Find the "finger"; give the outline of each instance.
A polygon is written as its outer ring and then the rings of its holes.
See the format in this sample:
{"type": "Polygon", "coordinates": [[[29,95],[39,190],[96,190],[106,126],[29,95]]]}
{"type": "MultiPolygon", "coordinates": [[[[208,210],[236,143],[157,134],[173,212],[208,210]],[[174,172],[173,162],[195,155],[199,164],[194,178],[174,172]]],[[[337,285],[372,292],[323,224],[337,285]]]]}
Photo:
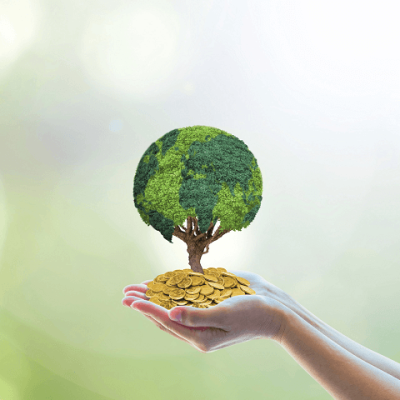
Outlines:
{"type": "MultiPolygon", "coordinates": [[[[182,337],[176,332],[172,332],[170,328],[176,322],[171,321],[168,315],[168,311],[165,308],[155,304],[148,301],[136,301],[131,303],[131,308],[138,311],[143,314],[147,318],[169,330],[176,336],[182,337]],[[150,307],[149,307],[147,303],[150,303],[150,307]]],[[[200,327],[195,329],[201,329],[200,327]]],[[[186,327],[188,329],[192,328],[186,327]]],[[[202,329],[206,329],[205,327],[202,329]]]]}
{"type": "Polygon", "coordinates": [[[123,298],[121,303],[125,306],[129,307],[135,302],[141,300],[143,301],[143,299],[139,297],[133,296],[128,296],[130,297],[125,297],[123,298]]]}
{"type": "Polygon", "coordinates": [[[219,304],[216,306],[214,306],[207,309],[201,309],[190,307],[175,307],[170,311],[169,316],[171,319],[183,325],[194,328],[197,327],[213,327],[220,328],[226,331],[226,323],[228,316],[228,309],[225,305],[219,304]]]}
{"type": "Polygon", "coordinates": [[[141,312],[149,315],[157,321],[180,336],[182,336],[185,338],[190,339],[188,335],[190,332],[203,331],[207,330],[209,327],[205,326],[199,327],[195,327],[185,326],[170,319],[170,315],[165,308],[151,302],[147,301],[136,301],[131,307],[141,312]]]}
{"type": "Polygon", "coordinates": [[[174,321],[170,320],[168,312],[162,307],[147,301],[135,301],[131,307],[146,314],[148,314],[165,328],[159,328],[163,330],[167,329],[176,335],[187,341],[195,349],[204,353],[207,352],[208,348],[207,342],[208,342],[211,334],[215,338],[215,332],[213,327],[190,327],[179,324],[174,321]]]}
{"type": "MultiPolygon", "coordinates": [[[[133,290],[137,291],[146,292],[149,288],[144,284],[133,284],[126,286],[123,290],[123,294],[124,294],[129,291],[133,290]]],[[[145,282],[147,282],[146,280],[145,282]]]]}
{"type": "MultiPolygon", "coordinates": [[[[155,320],[157,319],[161,324],[163,320],[165,326],[165,323],[171,321],[168,312],[165,308],[158,305],[154,305],[158,307],[152,307],[152,305],[150,305],[150,307],[146,305],[142,307],[142,306],[137,307],[137,303],[133,308],[133,301],[131,304],[132,308],[142,313],[147,315],[155,320]]],[[[210,327],[192,327],[186,326],[191,330],[205,330],[209,328],[210,327]]],[[[150,303],[153,304],[155,303],[148,302],[146,299],[146,303],[150,303]]],[[[136,298],[135,302],[138,300],[136,298]]],[[[182,325],[184,324],[179,324],[182,325]]]]}
{"type": "Polygon", "coordinates": [[[170,334],[176,338],[186,343],[190,343],[187,340],[180,336],[176,334],[157,321],[149,315],[145,314],[146,313],[141,313],[143,316],[151,321],[158,327],[162,330],[170,334]]]}
{"type": "Polygon", "coordinates": [[[147,296],[146,297],[145,293],[132,290],[125,293],[125,297],[129,296],[133,296],[138,297],[144,300],[147,300],[151,298],[147,296]]]}

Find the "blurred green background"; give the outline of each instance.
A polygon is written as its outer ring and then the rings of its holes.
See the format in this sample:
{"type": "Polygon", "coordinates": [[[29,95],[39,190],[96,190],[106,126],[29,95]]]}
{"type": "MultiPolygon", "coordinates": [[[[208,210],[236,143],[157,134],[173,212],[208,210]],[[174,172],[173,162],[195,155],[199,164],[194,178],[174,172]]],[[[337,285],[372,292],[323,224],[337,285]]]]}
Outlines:
{"type": "Polygon", "coordinates": [[[183,242],[168,243],[157,231],[143,223],[132,201],[133,178],[140,158],[150,144],[172,129],[203,124],[222,129],[244,141],[257,159],[263,178],[263,201],[254,222],[242,232],[231,232],[214,244],[202,259],[202,266],[254,271],[285,291],[324,322],[357,342],[400,363],[400,303],[399,286],[400,242],[400,110],[399,9],[390,2],[251,1],[187,1],[56,0],[0,1],[0,400],[203,399],[331,399],[330,395],[277,344],[270,341],[250,341],[205,355],[160,330],[141,315],[121,305],[123,288],[170,270],[188,267],[188,255],[183,242]]]}

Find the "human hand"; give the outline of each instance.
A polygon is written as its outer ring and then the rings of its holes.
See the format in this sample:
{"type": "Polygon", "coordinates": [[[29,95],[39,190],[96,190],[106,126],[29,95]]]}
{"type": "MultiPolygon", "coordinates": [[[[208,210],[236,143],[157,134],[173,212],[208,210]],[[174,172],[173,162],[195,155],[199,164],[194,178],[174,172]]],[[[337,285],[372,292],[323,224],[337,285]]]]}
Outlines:
{"type": "Polygon", "coordinates": [[[292,311],[302,318],[308,323],[319,330],[322,322],[314,315],[283,290],[269,282],[260,275],[246,271],[230,271],[233,273],[246,279],[252,283],[252,286],[258,295],[271,298],[281,303],[285,307],[288,312],[292,311]]]}
{"type": "Polygon", "coordinates": [[[128,285],[123,291],[126,297],[122,300],[123,304],[140,312],[147,318],[153,322],[162,330],[181,340],[186,342],[203,353],[211,352],[237,343],[248,341],[253,339],[270,338],[274,340],[278,338],[284,330],[284,312],[282,304],[270,297],[257,294],[263,292],[263,278],[256,274],[248,273],[244,271],[229,271],[250,281],[250,287],[256,291],[257,295],[249,295],[235,296],[207,309],[200,309],[182,306],[178,306],[168,310],[149,301],[145,293],[148,289],[146,284],[152,281],[146,281],[141,284],[128,285]],[[180,312],[182,317],[181,322],[173,321],[180,312]]]}

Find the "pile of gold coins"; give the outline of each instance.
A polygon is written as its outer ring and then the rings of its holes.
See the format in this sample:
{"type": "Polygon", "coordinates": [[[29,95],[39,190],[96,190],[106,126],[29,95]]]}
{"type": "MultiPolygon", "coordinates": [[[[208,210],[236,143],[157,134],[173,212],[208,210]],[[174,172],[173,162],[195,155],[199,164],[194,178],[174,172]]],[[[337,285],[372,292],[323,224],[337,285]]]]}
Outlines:
{"type": "Polygon", "coordinates": [[[197,308],[208,308],[214,306],[231,297],[242,295],[252,295],[257,294],[253,289],[249,288],[250,282],[245,279],[227,271],[225,268],[208,268],[203,270],[204,274],[199,273],[189,269],[178,270],[167,272],[158,276],[151,282],[147,283],[148,289],[146,295],[150,301],[163,307],[169,310],[176,306],[189,306],[197,308]]]}

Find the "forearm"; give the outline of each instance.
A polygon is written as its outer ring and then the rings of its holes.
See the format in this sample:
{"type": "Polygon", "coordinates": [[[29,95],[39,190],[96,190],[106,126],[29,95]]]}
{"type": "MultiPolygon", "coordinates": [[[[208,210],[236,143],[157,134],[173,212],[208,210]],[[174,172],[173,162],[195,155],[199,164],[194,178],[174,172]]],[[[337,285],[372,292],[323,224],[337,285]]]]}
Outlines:
{"type": "Polygon", "coordinates": [[[336,399],[345,400],[368,400],[400,400],[400,381],[387,373],[354,355],[320,332],[291,310],[284,311],[285,329],[281,337],[276,339],[279,344],[319,383],[336,399]]]}
{"type": "Polygon", "coordinates": [[[291,297],[286,305],[287,306],[320,332],[348,351],[366,362],[374,366],[400,380],[400,364],[395,361],[388,358],[365,347],[342,334],[319,319],[298,303],[293,299],[291,297]]]}

